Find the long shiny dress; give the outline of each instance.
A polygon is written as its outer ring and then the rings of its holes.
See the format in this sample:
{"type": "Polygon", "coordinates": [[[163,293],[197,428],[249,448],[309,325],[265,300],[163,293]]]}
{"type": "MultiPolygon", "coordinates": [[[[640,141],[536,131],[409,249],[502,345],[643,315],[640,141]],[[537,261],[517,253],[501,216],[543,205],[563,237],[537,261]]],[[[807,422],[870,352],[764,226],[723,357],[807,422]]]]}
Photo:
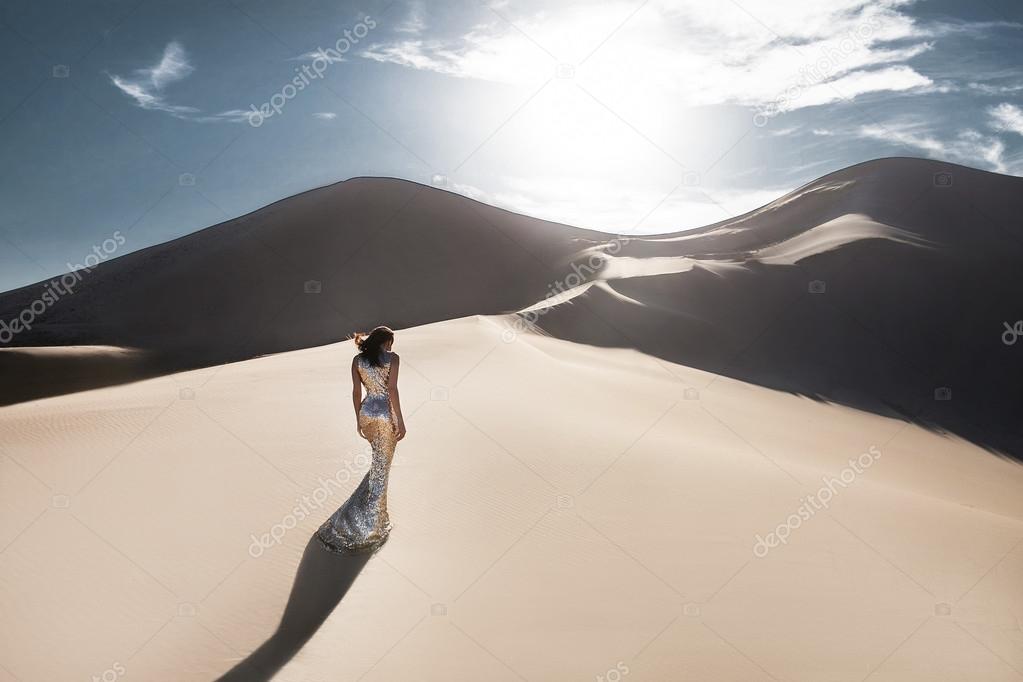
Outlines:
{"type": "Polygon", "coordinates": [[[375,366],[362,356],[357,356],[356,364],[361,383],[365,386],[367,393],[360,406],[358,423],[372,445],[372,459],[369,471],[351,496],[317,531],[318,538],[327,549],[337,552],[372,550],[383,544],[391,529],[387,509],[387,487],[390,467],[396,444],[395,421],[387,390],[392,354],[383,351],[380,366],[375,366]]]}

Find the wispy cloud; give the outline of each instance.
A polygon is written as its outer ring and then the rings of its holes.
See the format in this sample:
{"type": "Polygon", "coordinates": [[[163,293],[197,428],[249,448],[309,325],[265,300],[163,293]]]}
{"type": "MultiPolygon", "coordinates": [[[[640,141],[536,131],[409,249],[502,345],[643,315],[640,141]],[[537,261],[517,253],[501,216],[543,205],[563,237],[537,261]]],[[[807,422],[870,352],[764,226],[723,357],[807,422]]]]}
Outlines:
{"type": "Polygon", "coordinates": [[[232,109],[208,115],[200,115],[192,116],[191,120],[204,123],[213,122],[246,123],[250,120],[251,111],[232,109]]]}
{"type": "Polygon", "coordinates": [[[406,39],[388,43],[374,44],[362,52],[360,56],[372,60],[455,77],[506,83],[519,83],[549,77],[553,70],[553,64],[548,57],[531,46],[522,44],[523,38],[517,34],[492,33],[487,30],[477,30],[466,34],[456,43],[432,39],[406,39]]]}
{"type": "Polygon", "coordinates": [[[326,59],[333,63],[349,61],[345,57],[334,52],[334,54],[329,54],[321,50],[316,50],[303,53],[294,57],[288,58],[288,61],[299,61],[308,62],[319,59],[326,59]]]}
{"type": "Polygon", "coordinates": [[[162,90],[166,85],[184,78],[194,71],[194,67],[190,64],[180,43],[173,41],[166,46],[160,62],[150,69],[141,69],[136,72],[139,76],[147,77],[156,90],[162,90]]]}
{"type": "Polygon", "coordinates": [[[956,161],[975,166],[982,162],[992,170],[1003,173],[1011,172],[1010,164],[1005,157],[1005,143],[994,135],[986,135],[976,130],[968,129],[960,131],[950,136],[941,136],[923,122],[898,121],[881,124],[864,125],[857,129],[856,133],[859,137],[881,141],[918,150],[933,158],[956,161]]]}
{"type": "Polygon", "coordinates": [[[125,77],[110,74],[111,82],[125,94],[132,98],[138,106],[144,109],[163,111],[182,118],[199,111],[193,107],[174,105],[167,102],[163,93],[165,87],[188,76],[195,69],[189,62],[182,46],[177,41],[172,41],[165,47],[162,58],[151,67],[136,69],[133,76],[125,77]]]}
{"type": "Polygon", "coordinates": [[[988,112],[992,119],[992,125],[997,130],[1005,132],[1010,132],[1023,135],[1023,110],[1018,106],[1008,103],[1002,103],[989,109],[988,112]]]}
{"type": "Polygon", "coordinates": [[[195,70],[181,44],[176,41],[171,41],[165,46],[162,56],[158,62],[151,66],[134,70],[132,77],[108,74],[113,85],[130,98],[142,109],[164,112],[177,118],[199,122],[242,122],[247,120],[248,111],[230,110],[212,114],[204,114],[196,107],[174,104],[168,101],[164,91],[171,85],[186,78],[195,70]]]}
{"type": "Polygon", "coordinates": [[[1001,95],[1014,93],[1023,91],[1023,84],[1003,85],[998,85],[987,83],[971,82],[966,86],[969,88],[987,95],[1001,95]]]}
{"type": "Polygon", "coordinates": [[[790,100],[784,99],[780,102],[782,111],[794,110],[800,108],[850,100],[867,93],[882,92],[899,92],[924,89],[934,85],[933,81],[907,66],[900,65],[876,70],[865,70],[855,71],[839,78],[810,85],[796,97],[790,100]]]}
{"type": "Polygon", "coordinates": [[[503,20],[476,26],[449,40],[396,37],[393,41],[377,43],[362,52],[364,58],[457,77],[521,84],[551,77],[558,62],[578,65],[578,78],[590,86],[609,91],[638,90],[669,92],[680,105],[740,104],[755,107],[773,104],[783,112],[853,98],[869,92],[900,91],[933,87],[932,81],[906,63],[932,48],[934,33],[920,28],[912,18],[900,11],[902,0],[841,0],[829,3],[809,3],[798,0],[746,0],[741,4],[708,4],[694,0],[651,0],[638,10],[632,2],[577,3],[509,17],[514,26],[503,20]],[[611,35],[606,48],[586,58],[611,35]]]}
{"type": "MultiPolygon", "coordinates": [[[[880,125],[869,125],[860,127],[857,132],[860,137],[888,142],[917,149],[934,158],[952,160],[971,165],[985,165],[992,170],[1003,173],[1018,173],[1023,171],[1023,163],[1006,155],[1006,143],[996,135],[983,133],[974,129],[967,129],[942,135],[922,121],[911,122],[903,120],[880,125]]],[[[987,109],[990,129],[998,132],[1011,133],[1023,136],[1023,109],[1011,103],[1002,103],[987,109]]]]}
{"type": "Polygon", "coordinates": [[[798,126],[791,126],[787,127],[777,128],[768,131],[768,134],[774,137],[785,137],[796,134],[802,131],[802,127],[798,126]]]}
{"type": "Polygon", "coordinates": [[[408,34],[418,35],[426,28],[425,11],[423,4],[420,0],[415,0],[410,4],[408,13],[404,21],[395,28],[396,32],[408,34]]]}
{"type": "Polygon", "coordinates": [[[316,112],[311,115],[316,118],[322,120],[333,120],[337,118],[337,114],[333,112],[316,112]]]}

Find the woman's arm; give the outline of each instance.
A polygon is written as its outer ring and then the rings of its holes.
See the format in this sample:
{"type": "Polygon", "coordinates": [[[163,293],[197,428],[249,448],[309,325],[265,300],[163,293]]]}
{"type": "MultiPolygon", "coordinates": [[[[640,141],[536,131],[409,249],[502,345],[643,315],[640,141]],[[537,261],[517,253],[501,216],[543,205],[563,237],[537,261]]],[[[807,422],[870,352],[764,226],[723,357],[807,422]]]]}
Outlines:
{"type": "Polygon", "coordinates": [[[390,403],[394,411],[395,425],[395,429],[397,436],[397,440],[403,439],[406,433],[406,430],[401,409],[397,382],[398,378],[399,364],[400,359],[398,355],[392,353],[392,356],[388,379],[388,390],[390,403]]]}
{"type": "Polygon", "coordinates": [[[355,413],[357,432],[361,437],[366,438],[365,434],[363,433],[359,424],[359,415],[362,399],[362,385],[357,366],[358,354],[353,358],[351,370],[353,386],[352,393],[353,404],[355,413]]]}

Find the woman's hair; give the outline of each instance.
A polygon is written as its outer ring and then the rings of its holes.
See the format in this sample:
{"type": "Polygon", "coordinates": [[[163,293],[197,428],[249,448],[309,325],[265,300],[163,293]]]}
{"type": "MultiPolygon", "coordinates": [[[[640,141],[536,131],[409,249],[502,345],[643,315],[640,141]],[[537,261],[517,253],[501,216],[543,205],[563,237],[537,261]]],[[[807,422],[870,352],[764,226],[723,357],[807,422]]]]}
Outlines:
{"type": "Polygon", "coordinates": [[[366,358],[369,363],[375,366],[380,366],[382,354],[383,346],[394,339],[394,332],[389,328],[385,326],[378,326],[371,331],[368,335],[363,333],[356,333],[354,337],[355,343],[359,350],[361,355],[366,358]]]}

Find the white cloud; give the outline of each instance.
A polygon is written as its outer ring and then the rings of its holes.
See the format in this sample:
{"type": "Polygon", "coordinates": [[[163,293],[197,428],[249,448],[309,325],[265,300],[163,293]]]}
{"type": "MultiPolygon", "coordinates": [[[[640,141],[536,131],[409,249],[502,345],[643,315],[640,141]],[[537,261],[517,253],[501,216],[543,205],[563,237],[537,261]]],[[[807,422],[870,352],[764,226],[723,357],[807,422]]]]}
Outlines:
{"type": "Polygon", "coordinates": [[[161,59],[152,66],[135,70],[132,76],[124,77],[113,74],[108,74],[113,85],[134,100],[135,104],[142,109],[165,112],[177,118],[201,122],[246,122],[249,112],[238,110],[229,110],[214,114],[201,115],[201,110],[191,106],[172,104],[165,97],[164,90],[170,85],[182,80],[191,74],[194,70],[182,45],[176,41],[171,41],[165,47],[161,59]]]}
{"type": "Polygon", "coordinates": [[[920,89],[933,85],[933,81],[906,66],[895,66],[871,71],[856,71],[836,79],[812,85],[801,92],[797,98],[779,102],[782,112],[805,107],[825,104],[837,101],[850,100],[861,95],[874,92],[899,92],[916,89],[920,89]]]}
{"type": "Polygon", "coordinates": [[[191,73],[194,69],[188,61],[183,48],[177,41],[171,41],[165,48],[162,58],[152,67],[137,69],[132,77],[125,77],[110,75],[111,82],[125,94],[132,98],[138,106],[144,109],[162,111],[181,117],[198,112],[196,108],[169,104],[165,100],[162,91],[168,84],[181,80],[191,73]]]}
{"type": "MultiPolygon", "coordinates": [[[[523,90],[522,105],[468,161],[447,188],[485,202],[543,218],[614,232],[636,228],[642,232],[674,231],[712,223],[753,209],[786,192],[775,174],[739,180],[738,158],[767,139],[773,147],[804,141],[838,147],[862,137],[911,148],[918,154],[1009,172],[1004,143],[990,131],[941,132],[938,119],[832,130],[822,118],[790,117],[743,139],[748,123],[732,115],[735,104],[771,116],[869,96],[949,92],[955,84],[916,70],[915,59],[935,49],[941,39],[964,26],[921,25],[906,10],[913,0],[749,0],[717,2],[690,0],[563,0],[556,3],[519,0],[496,9],[486,21],[447,32],[397,32],[363,50],[362,58],[450,77],[511,84],[523,90]],[[687,169],[715,169],[704,188],[683,186],[668,194],[687,169]],[[771,187],[739,190],[733,186],[766,177],[771,187]],[[560,65],[571,66],[567,78],[558,78],[560,65]]],[[[482,94],[476,102],[471,95],[461,97],[459,105],[502,121],[509,113],[482,94]]],[[[814,161],[809,149],[801,166],[785,168],[784,178],[803,177],[840,161],[814,161]]]]}
{"type": "Polygon", "coordinates": [[[789,127],[779,128],[768,131],[768,134],[775,137],[782,137],[792,135],[801,132],[803,129],[799,126],[791,126],[789,127]]]}
{"type": "Polygon", "coordinates": [[[403,38],[370,46],[361,57],[456,77],[511,83],[530,83],[551,77],[558,62],[577,65],[579,81],[600,92],[665,93],[682,105],[738,104],[787,111],[875,92],[912,90],[932,86],[933,82],[904,63],[931,48],[930,35],[899,9],[904,0],[834,0],[828,3],[809,3],[802,0],[744,0],[741,7],[734,3],[708,3],[695,0],[650,0],[637,11],[634,2],[573,2],[504,14],[508,19],[472,27],[451,40],[403,38]]]}
{"type": "Polygon", "coordinates": [[[163,56],[159,63],[149,69],[139,69],[136,73],[149,79],[155,89],[162,90],[166,85],[184,78],[194,71],[194,67],[190,64],[180,43],[172,40],[165,48],[163,56]]]}
{"type": "Polygon", "coordinates": [[[191,120],[202,122],[223,122],[238,123],[249,122],[252,111],[232,109],[209,115],[199,115],[191,117],[191,120]]]}
{"type": "Polygon", "coordinates": [[[1023,90],[1023,84],[1009,85],[994,85],[983,83],[972,82],[968,84],[969,88],[980,92],[987,95],[999,95],[1013,93],[1023,90]]]}
{"type": "Polygon", "coordinates": [[[899,121],[890,123],[860,126],[856,134],[862,138],[878,140],[916,149],[933,158],[958,162],[968,165],[977,165],[978,161],[983,161],[992,170],[1002,173],[1011,173],[1010,164],[1005,158],[1005,145],[1000,139],[969,129],[958,132],[954,137],[938,137],[925,125],[918,122],[899,121]]]}
{"type": "Polygon", "coordinates": [[[987,111],[993,119],[992,124],[997,131],[1010,132],[1023,135],[1023,110],[1018,106],[1008,103],[1003,103],[991,108],[987,111]]]}
{"type": "Polygon", "coordinates": [[[416,0],[409,5],[409,12],[404,21],[395,28],[396,32],[416,35],[420,34],[426,27],[424,6],[420,0],[416,0]]]}
{"type": "Polygon", "coordinates": [[[333,112],[315,112],[312,117],[322,120],[332,120],[336,118],[337,114],[333,112]]]}
{"type": "Polygon", "coordinates": [[[550,58],[532,46],[524,46],[521,35],[476,28],[461,37],[457,44],[436,40],[408,39],[386,44],[375,44],[362,52],[361,56],[368,59],[461,78],[473,78],[495,82],[512,83],[535,81],[543,74],[544,79],[554,72],[550,58]]]}
{"type": "Polygon", "coordinates": [[[288,61],[312,61],[320,59],[325,59],[331,63],[347,62],[349,60],[335,50],[331,49],[329,53],[321,49],[317,50],[303,53],[294,57],[288,58],[288,61]]]}

